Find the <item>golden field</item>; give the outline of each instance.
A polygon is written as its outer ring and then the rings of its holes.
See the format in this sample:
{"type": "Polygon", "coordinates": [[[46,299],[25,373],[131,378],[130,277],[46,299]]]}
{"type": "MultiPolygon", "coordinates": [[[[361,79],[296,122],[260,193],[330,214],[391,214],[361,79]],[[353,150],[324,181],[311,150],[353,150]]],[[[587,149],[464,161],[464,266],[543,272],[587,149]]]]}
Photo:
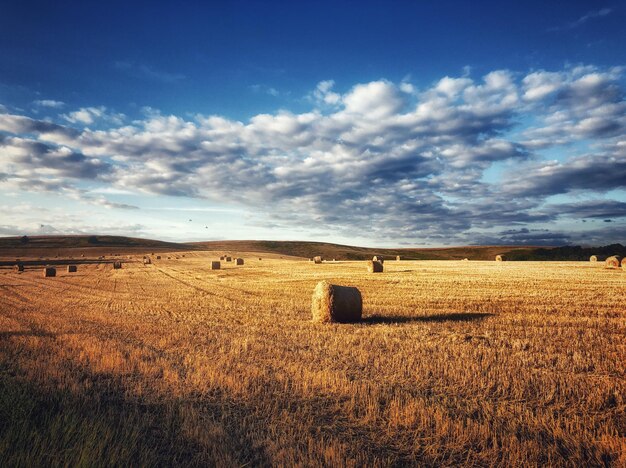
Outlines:
{"type": "Polygon", "coordinates": [[[319,266],[302,259],[233,251],[246,260],[243,266],[222,262],[222,270],[210,271],[210,261],[220,257],[221,252],[185,252],[185,257],[158,260],[144,266],[139,254],[115,271],[110,264],[79,265],[77,274],[58,266],[56,278],[43,278],[39,267],[21,273],[0,269],[0,460],[5,464],[130,465],[428,466],[582,466],[626,466],[626,272],[584,262],[386,261],[383,274],[367,274],[364,262],[327,262],[319,266]],[[359,287],[363,296],[363,323],[322,325],[310,322],[311,295],[317,282],[324,279],[337,284],[359,287]]]}

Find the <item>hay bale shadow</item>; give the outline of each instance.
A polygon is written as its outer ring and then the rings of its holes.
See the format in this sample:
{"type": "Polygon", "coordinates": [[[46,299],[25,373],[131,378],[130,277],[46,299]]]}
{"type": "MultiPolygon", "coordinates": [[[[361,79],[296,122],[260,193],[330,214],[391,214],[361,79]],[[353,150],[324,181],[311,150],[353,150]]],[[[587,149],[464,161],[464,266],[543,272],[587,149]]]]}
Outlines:
{"type": "Polygon", "coordinates": [[[363,322],[367,324],[398,324],[405,323],[434,322],[439,323],[443,322],[466,321],[472,321],[481,320],[496,315],[492,313],[480,313],[464,312],[462,313],[440,314],[425,316],[400,316],[396,315],[392,316],[386,316],[378,314],[374,314],[364,318],[363,322]]]}

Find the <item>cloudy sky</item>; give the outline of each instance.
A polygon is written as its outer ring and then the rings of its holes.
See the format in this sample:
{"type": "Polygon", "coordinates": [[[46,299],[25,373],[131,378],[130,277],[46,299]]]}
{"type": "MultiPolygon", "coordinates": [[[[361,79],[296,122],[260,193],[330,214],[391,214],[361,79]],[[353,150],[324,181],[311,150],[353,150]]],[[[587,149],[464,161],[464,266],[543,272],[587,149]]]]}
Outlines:
{"type": "Polygon", "coordinates": [[[140,8],[128,2],[39,2],[7,0],[0,15],[0,235],[63,233],[105,233],[174,240],[245,239],[315,240],[378,246],[430,246],[476,244],[603,244],[626,241],[626,9],[624,1],[515,2],[363,2],[197,2],[154,2],[140,8]]]}

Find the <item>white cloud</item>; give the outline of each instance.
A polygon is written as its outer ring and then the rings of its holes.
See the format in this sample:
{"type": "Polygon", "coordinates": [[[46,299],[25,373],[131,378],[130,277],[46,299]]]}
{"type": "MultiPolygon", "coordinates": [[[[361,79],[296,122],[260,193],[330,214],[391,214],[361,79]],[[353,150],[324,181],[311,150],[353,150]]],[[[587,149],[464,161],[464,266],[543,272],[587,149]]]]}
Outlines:
{"type": "Polygon", "coordinates": [[[120,113],[108,113],[106,107],[102,106],[98,107],[91,107],[81,108],[77,110],[61,116],[70,123],[78,123],[87,125],[91,125],[98,121],[102,121],[112,125],[121,125],[125,119],[125,115],[120,113]]]}
{"type": "Polygon", "coordinates": [[[47,99],[48,100],[37,100],[33,102],[36,106],[52,108],[58,109],[64,107],[65,103],[61,101],[59,101],[47,99]]]}
{"type": "MultiPolygon", "coordinates": [[[[126,125],[109,120],[109,129],[76,129],[14,115],[0,115],[0,129],[13,135],[0,138],[8,156],[0,167],[0,180],[23,188],[28,180],[34,180],[34,191],[61,191],[70,196],[90,196],[89,203],[113,206],[93,193],[76,192],[72,180],[94,181],[109,188],[109,194],[125,192],[189,197],[246,209],[275,222],[305,227],[319,226],[348,235],[353,231],[366,232],[373,238],[420,239],[438,243],[471,241],[475,229],[499,229],[515,223],[540,223],[555,219],[555,214],[542,209],[545,198],[557,193],[592,192],[623,185],[621,142],[626,140],[626,106],[620,82],[621,70],[577,67],[556,71],[534,71],[524,76],[507,70],[496,70],[477,80],[467,76],[442,78],[419,92],[404,82],[397,84],[384,80],[357,84],[344,94],[335,93],[333,80],[321,81],[310,95],[319,107],[299,114],[284,110],[273,114],[258,114],[244,122],[217,116],[198,116],[190,120],[149,109],[145,118],[126,125]],[[587,138],[594,147],[581,147],[582,155],[556,163],[544,162],[534,149],[582,142],[587,138]],[[485,172],[496,162],[504,164],[513,172],[502,180],[484,179],[485,172]]],[[[78,127],[108,118],[104,107],[88,107],[66,115],[78,127]]]]}

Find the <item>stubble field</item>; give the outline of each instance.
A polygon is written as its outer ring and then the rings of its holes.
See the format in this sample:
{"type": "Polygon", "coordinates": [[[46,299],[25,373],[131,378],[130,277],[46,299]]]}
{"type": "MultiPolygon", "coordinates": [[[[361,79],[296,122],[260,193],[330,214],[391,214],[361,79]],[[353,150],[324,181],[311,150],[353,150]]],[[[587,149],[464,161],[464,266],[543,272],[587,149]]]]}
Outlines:
{"type": "Polygon", "coordinates": [[[0,461],[10,464],[137,464],[355,466],[424,465],[569,465],[626,466],[626,273],[583,262],[535,262],[386,261],[383,274],[367,274],[364,262],[330,262],[318,266],[305,260],[243,253],[245,266],[222,263],[223,270],[209,271],[209,262],[218,252],[189,252],[184,257],[141,264],[141,255],[114,271],[110,264],[79,265],[78,273],[67,273],[60,267],[56,278],[42,278],[40,268],[21,273],[0,269],[0,461]],[[326,325],[310,323],[311,293],[321,279],[343,285],[357,286],[363,294],[364,322],[326,325]]]}

